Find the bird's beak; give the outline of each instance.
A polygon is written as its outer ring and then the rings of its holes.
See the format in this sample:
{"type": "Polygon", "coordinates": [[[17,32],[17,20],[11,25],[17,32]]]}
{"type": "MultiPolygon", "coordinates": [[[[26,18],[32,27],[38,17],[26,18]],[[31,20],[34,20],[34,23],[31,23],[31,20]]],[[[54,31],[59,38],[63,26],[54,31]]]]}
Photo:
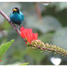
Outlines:
{"type": "Polygon", "coordinates": [[[13,9],[13,11],[17,11],[17,9],[13,9]]]}

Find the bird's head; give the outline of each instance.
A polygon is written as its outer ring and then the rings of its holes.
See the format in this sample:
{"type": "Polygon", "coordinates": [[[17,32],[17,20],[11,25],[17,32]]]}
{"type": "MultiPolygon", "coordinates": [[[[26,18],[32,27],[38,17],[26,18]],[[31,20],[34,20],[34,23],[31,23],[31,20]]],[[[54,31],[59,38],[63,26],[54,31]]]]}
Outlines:
{"type": "Polygon", "coordinates": [[[19,12],[19,8],[18,7],[14,7],[13,9],[13,13],[16,12],[20,13],[19,12]]]}

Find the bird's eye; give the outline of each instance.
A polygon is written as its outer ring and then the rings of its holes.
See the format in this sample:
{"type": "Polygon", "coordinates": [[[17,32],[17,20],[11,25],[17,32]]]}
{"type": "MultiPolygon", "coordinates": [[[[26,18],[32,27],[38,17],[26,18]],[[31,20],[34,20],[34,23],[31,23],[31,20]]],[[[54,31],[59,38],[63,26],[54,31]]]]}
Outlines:
{"type": "Polygon", "coordinates": [[[13,11],[17,11],[17,9],[13,9],[13,11]]]}

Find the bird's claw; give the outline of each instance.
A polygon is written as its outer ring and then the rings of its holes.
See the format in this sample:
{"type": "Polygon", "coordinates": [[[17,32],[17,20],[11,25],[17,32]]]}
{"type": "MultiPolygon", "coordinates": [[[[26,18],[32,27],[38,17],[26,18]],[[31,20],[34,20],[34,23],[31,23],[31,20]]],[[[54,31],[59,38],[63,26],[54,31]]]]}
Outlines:
{"type": "Polygon", "coordinates": [[[11,22],[9,19],[9,24],[11,22]]]}
{"type": "Polygon", "coordinates": [[[18,30],[20,26],[17,26],[17,28],[18,30]]]}

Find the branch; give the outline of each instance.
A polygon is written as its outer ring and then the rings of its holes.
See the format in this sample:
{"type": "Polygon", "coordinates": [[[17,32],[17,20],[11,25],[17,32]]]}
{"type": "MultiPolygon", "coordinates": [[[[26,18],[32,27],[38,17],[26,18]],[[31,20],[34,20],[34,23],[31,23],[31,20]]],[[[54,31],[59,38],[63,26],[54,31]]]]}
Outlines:
{"type": "Polygon", "coordinates": [[[34,47],[34,49],[41,49],[43,51],[49,51],[50,54],[50,52],[54,52],[54,54],[57,54],[58,53],[62,55],[63,56],[67,57],[67,50],[64,49],[59,47],[60,46],[57,47],[56,45],[48,44],[49,43],[43,44],[45,43],[40,40],[33,40],[31,43],[31,45],[27,44],[29,46],[34,47]]]}
{"type": "MultiPolygon", "coordinates": [[[[42,40],[34,40],[30,43],[24,38],[22,37],[22,39],[26,42],[27,46],[31,46],[32,47],[35,49],[40,49],[44,51],[56,52],[54,54],[58,53],[61,54],[63,54],[61,55],[67,57],[67,50],[61,48],[54,45],[49,44],[51,45],[47,44],[49,43],[43,44],[45,43],[40,41],[42,40]]],[[[12,26],[19,35],[21,36],[20,33],[21,35],[21,33],[12,22],[10,22],[10,20],[8,16],[0,9],[0,13],[12,26]]]]}
{"type": "Polygon", "coordinates": [[[42,19],[41,11],[39,7],[38,3],[36,3],[35,7],[36,9],[36,13],[37,11],[38,17],[40,22],[43,22],[42,19]]]}
{"type": "MultiPolygon", "coordinates": [[[[21,32],[19,31],[15,25],[11,22],[10,21],[9,17],[0,9],[0,14],[9,22],[16,32],[20,35],[21,32]]],[[[24,41],[24,38],[23,39],[24,41]]]]}

